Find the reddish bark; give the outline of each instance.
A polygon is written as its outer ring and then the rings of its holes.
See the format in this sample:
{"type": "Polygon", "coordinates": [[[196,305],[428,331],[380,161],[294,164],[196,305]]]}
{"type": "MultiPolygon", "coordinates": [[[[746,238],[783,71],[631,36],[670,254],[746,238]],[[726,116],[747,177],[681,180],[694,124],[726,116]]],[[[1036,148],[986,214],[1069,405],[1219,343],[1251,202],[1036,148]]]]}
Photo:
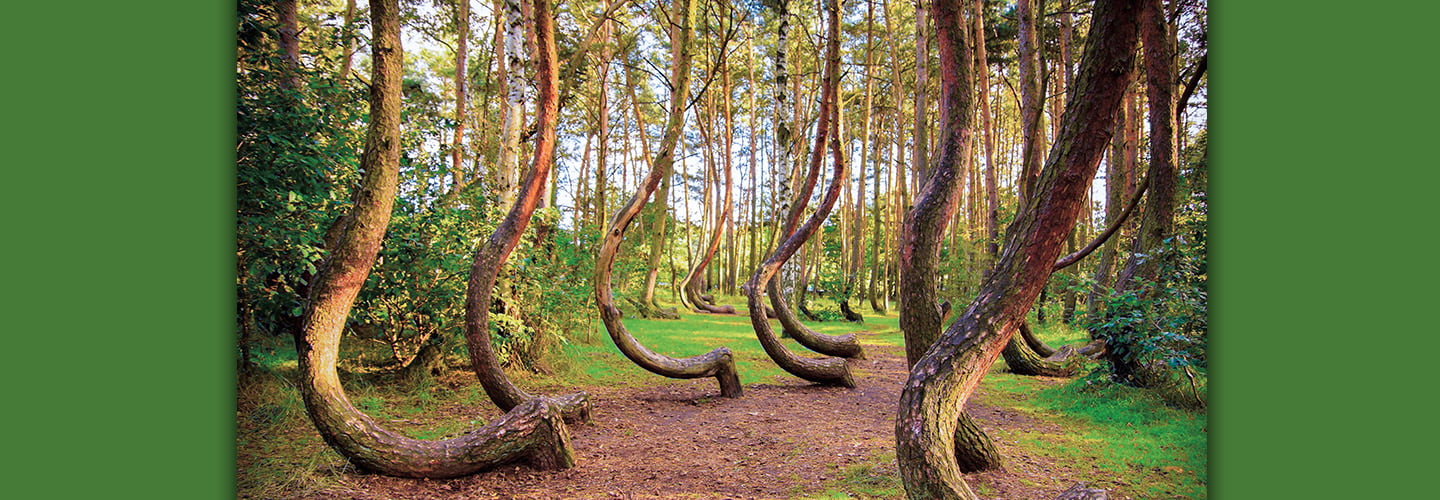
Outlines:
{"type": "MultiPolygon", "coordinates": [[[[834,173],[831,184],[816,211],[804,224],[786,238],[758,269],[744,286],[752,323],[762,347],[781,368],[792,374],[813,382],[853,387],[855,383],[845,361],[840,358],[811,359],[799,357],[783,346],[775,335],[767,319],[761,295],[778,271],[818,229],[833,208],[839,197],[844,177],[844,165],[838,139],[832,139],[829,144],[834,162],[834,173]]],[[[829,12],[829,38],[827,42],[821,105],[821,124],[833,119],[839,74],[839,15],[838,0],[829,0],[826,7],[829,12]]],[[[823,153],[825,142],[817,142],[816,151],[823,153]]],[[[820,161],[812,153],[812,166],[820,161]]]]}
{"type": "Polygon", "coordinates": [[[364,174],[346,223],[317,277],[295,339],[299,361],[300,389],[308,413],[325,442],[363,470],[406,477],[444,478],[470,474],[509,461],[528,458],[541,467],[567,468],[574,464],[568,432],[556,408],[546,400],[532,400],[487,425],[456,438],[437,441],[411,439],[382,427],[374,419],[354,407],[346,396],[336,370],[341,332],[355,299],[374,264],[389,221],[397,189],[400,152],[400,120],[402,57],[398,1],[377,1],[371,3],[373,63],[370,122],[361,163],[364,174]]]}
{"type": "Polygon", "coordinates": [[[674,378],[693,378],[716,377],[723,397],[740,397],[742,390],[731,351],[723,346],[702,355],[688,358],[674,358],[653,352],[640,343],[625,329],[619,309],[615,307],[611,281],[611,272],[626,230],[644,206],[674,162],[675,149],[684,124],[684,113],[688,99],[691,61],[690,46],[695,8],[693,0],[680,0],[675,7],[681,17],[675,25],[674,43],[675,61],[672,70],[673,93],[670,100],[670,113],[657,156],[651,164],[651,169],[630,201],[615,214],[606,231],[597,258],[594,281],[596,303],[603,323],[612,340],[626,357],[639,366],[658,375],[674,378]]]}
{"type": "MultiPolygon", "coordinates": [[[[1138,30],[1139,0],[1098,0],[1095,5],[1090,34],[1073,95],[1068,101],[1058,136],[1030,200],[1023,206],[1008,231],[1003,253],[970,306],[916,362],[901,396],[896,424],[897,458],[908,496],[913,499],[976,498],[960,475],[955,449],[970,444],[957,440],[958,414],[988,368],[993,364],[1040,293],[1082,208],[1084,196],[1110,136],[1123,92],[1131,77],[1138,30]]],[[[959,10],[954,0],[935,0],[932,7],[938,11],[959,10]]],[[[954,173],[953,168],[937,169],[936,177],[954,173]]],[[[964,43],[944,36],[942,45],[964,43]]]]}
{"type": "MultiPolygon", "coordinates": [[[[536,120],[538,129],[531,169],[521,186],[511,210],[474,256],[466,293],[465,335],[472,367],[491,400],[502,409],[508,411],[535,397],[513,384],[505,374],[493,352],[488,321],[492,296],[499,271],[518,244],[544,192],[546,182],[554,163],[558,109],[556,49],[553,34],[553,22],[549,17],[546,2],[536,4],[536,18],[533,29],[538,49],[535,67],[539,95],[536,120]]],[[[590,405],[587,394],[581,392],[556,398],[552,402],[561,409],[568,420],[589,421],[590,405]]]]}

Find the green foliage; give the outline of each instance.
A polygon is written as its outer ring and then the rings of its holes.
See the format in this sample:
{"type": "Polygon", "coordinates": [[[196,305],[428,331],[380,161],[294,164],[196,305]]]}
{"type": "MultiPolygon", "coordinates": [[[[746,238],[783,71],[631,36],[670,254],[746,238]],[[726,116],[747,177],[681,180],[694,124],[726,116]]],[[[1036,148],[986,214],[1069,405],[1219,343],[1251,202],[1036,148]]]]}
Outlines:
{"type": "MultiPolygon", "coordinates": [[[[323,234],[337,215],[348,205],[350,187],[357,179],[358,157],[362,139],[356,124],[363,120],[365,96],[329,75],[299,68],[300,88],[288,88],[281,83],[290,73],[283,64],[275,42],[277,27],[268,6],[242,1],[237,18],[236,168],[237,276],[238,311],[237,324],[256,333],[290,334],[302,307],[307,283],[324,256],[323,234]]],[[[322,52],[311,52],[308,57],[323,58],[322,52]]]]}
{"type": "Polygon", "coordinates": [[[1137,366],[1159,363],[1169,367],[1183,369],[1191,367],[1203,370],[1208,364],[1206,352],[1208,337],[1207,252],[1206,138],[1202,134],[1196,144],[1186,151],[1186,165],[1181,173],[1183,197],[1177,209],[1176,234],[1165,240],[1159,250],[1143,258],[1157,260],[1159,270],[1155,280],[1138,279],[1126,291],[1108,296],[1102,310],[1087,317],[1085,324],[1098,338],[1106,341],[1112,356],[1121,363],[1137,366]]]}

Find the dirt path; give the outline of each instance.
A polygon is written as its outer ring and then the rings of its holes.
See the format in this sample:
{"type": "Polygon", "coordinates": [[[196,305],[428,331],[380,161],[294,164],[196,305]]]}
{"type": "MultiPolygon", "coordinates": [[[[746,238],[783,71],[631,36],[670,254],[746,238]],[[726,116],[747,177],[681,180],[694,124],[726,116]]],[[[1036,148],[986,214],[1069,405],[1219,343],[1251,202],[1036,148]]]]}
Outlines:
{"type": "MultiPolygon", "coordinates": [[[[578,466],[564,471],[538,471],[521,464],[454,480],[410,480],[347,472],[345,482],[354,489],[332,492],[334,498],[586,498],[790,498],[822,494],[844,475],[881,485],[899,485],[893,458],[893,418],[899,390],[906,375],[902,349],[868,346],[870,359],[856,362],[858,388],[850,389],[811,385],[798,379],[782,384],[747,385],[742,399],[720,399],[713,379],[681,380],[646,388],[591,388],[595,421],[571,428],[578,466]]],[[[1074,472],[1043,457],[1027,456],[1002,440],[996,444],[1006,457],[1007,471],[968,476],[973,486],[986,498],[1052,498],[1075,481],[1074,472]]],[[[986,430],[1036,426],[1040,423],[1013,411],[970,403],[969,410],[986,430]]]]}

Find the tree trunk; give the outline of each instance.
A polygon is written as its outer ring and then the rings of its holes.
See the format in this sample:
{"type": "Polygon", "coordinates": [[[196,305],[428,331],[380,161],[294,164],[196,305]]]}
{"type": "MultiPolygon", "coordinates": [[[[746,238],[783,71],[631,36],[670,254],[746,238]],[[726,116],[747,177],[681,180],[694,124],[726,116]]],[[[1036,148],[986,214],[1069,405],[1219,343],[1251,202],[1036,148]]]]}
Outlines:
{"type": "Polygon", "coordinates": [[[296,333],[301,393],[309,415],[326,443],[359,468],[383,474],[406,477],[443,478],[466,475],[507,462],[526,458],[543,468],[568,468],[575,463],[568,432],[557,408],[549,401],[538,399],[516,408],[495,421],[455,438],[437,441],[411,439],[384,428],[349,402],[336,371],[341,332],[354,301],[374,264],[389,221],[397,189],[400,153],[400,121],[402,56],[398,2],[379,0],[371,3],[373,57],[370,124],[361,163],[364,173],[346,227],[321,269],[304,312],[303,328],[296,333]]]}
{"type": "MultiPolygon", "coordinates": [[[[1147,100],[1149,105],[1150,165],[1147,174],[1149,185],[1148,200],[1132,250],[1131,256],[1117,278],[1115,288],[1117,292],[1126,291],[1138,282],[1151,283],[1158,275],[1159,263],[1154,257],[1162,247],[1165,239],[1173,233],[1176,184],[1175,146],[1175,88],[1174,49],[1169,36],[1163,2],[1159,0],[1144,0],[1141,36],[1143,42],[1147,100]]],[[[1125,349],[1112,349],[1108,357],[1117,379],[1129,384],[1145,387],[1170,378],[1155,372],[1163,369],[1144,362],[1136,356],[1121,355],[1125,349]]],[[[1145,298],[1156,292],[1154,286],[1148,286],[1139,294],[1145,298]]]]}
{"type": "MultiPolygon", "coordinates": [[[[783,336],[795,338],[798,343],[815,352],[832,356],[863,359],[863,350],[854,334],[835,336],[822,334],[805,327],[785,299],[780,279],[770,279],[764,288],[770,299],[773,315],[781,321],[783,336]]],[[[782,242],[794,233],[814,188],[823,165],[824,149],[831,132],[832,115],[824,112],[827,88],[822,86],[821,106],[822,111],[817,118],[815,145],[810,154],[807,173],[791,203],[792,198],[782,197],[781,209],[789,208],[785,218],[777,231],[777,240],[782,242]]],[[[783,83],[785,79],[783,56],[785,47],[782,43],[777,50],[777,86],[781,88],[776,95],[777,106],[780,110],[781,120],[777,125],[777,135],[790,139],[785,119],[783,83]]],[[[814,319],[804,306],[806,282],[798,279],[796,296],[799,310],[814,319]]],[[[781,0],[780,5],[782,17],[779,36],[783,41],[788,17],[786,9],[789,1],[781,0]]],[[[783,140],[777,144],[783,161],[788,161],[787,144],[783,140]]],[[[788,174],[789,164],[780,162],[781,171],[788,174]]],[[[782,193],[789,192],[788,183],[781,183],[782,193]]],[[[795,264],[781,263],[783,269],[793,268],[795,264]]],[[[799,262],[801,275],[805,262],[799,262]]]]}
{"type": "MultiPolygon", "coordinates": [[[[466,292],[465,336],[473,370],[493,402],[502,409],[508,411],[536,398],[513,384],[504,373],[492,350],[488,319],[496,279],[505,262],[518,244],[541,198],[554,162],[558,108],[556,57],[551,20],[547,17],[540,19],[549,5],[537,1],[535,33],[539,50],[535,76],[539,87],[538,113],[536,119],[538,132],[531,171],[524,181],[515,203],[493,233],[475,253],[466,292]]],[[[591,407],[586,393],[581,392],[554,399],[553,404],[561,409],[566,419],[580,422],[589,421],[591,407]]]]}
{"type": "Polygon", "coordinates": [[[688,101],[691,59],[690,44],[696,8],[692,0],[679,0],[676,6],[678,17],[672,25],[675,31],[673,47],[675,58],[671,73],[672,89],[670,112],[662,141],[650,171],[630,201],[616,213],[605,233],[595,266],[595,298],[602,322],[622,354],[641,367],[654,373],[671,378],[691,378],[714,377],[719,381],[722,397],[740,397],[742,390],[731,351],[723,346],[703,355],[679,359],[655,353],[638,342],[624,327],[620,312],[614,305],[611,278],[612,269],[625,231],[640,211],[674,161],[675,149],[683,128],[686,105],[688,101]]]}
{"type": "MultiPolygon", "coordinates": [[[[691,305],[700,311],[715,314],[735,314],[735,307],[728,305],[715,305],[713,300],[705,297],[701,289],[702,275],[712,261],[721,244],[726,220],[730,212],[732,179],[727,152],[726,162],[724,198],[719,207],[720,216],[715,219],[709,242],[704,252],[700,255],[700,259],[694,266],[684,280],[684,292],[691,305]]],[[[716,165],[709,157],[708,152],[712,150],[712,134],[702,120],[699,124],[707,153],[706,157],[707,171],[712,179],[717,177],[714,172],[716,165]]]]}
{"type": "Polygon", "coordinates": [[[1020,335],[1013,335],[1002,352],[1007,365],[1012,373],[1029,376],[1070,377],[1075,374],[1079,367],[1079,358],[1074,356],[1074,348],[1067,347],[1059,351],[1050,348],[1034,336],[1026,322],[1022,322],[1019,327],[1020,335]]]}
{"type": "MultiPolygon", "coordinates": [[[[970,447],[956,437],[957,418],[968,398],[1015,331],[1043,287],[1082,208],[1082,202],[1111,132],[1121,96],[1132,72],[1138,29],[1138,0],[1096,1],[1091,30],[1073,98],[1068,100],[1064,121],[1030,203],[1023,205],[1009,229],[1003,253],[971,305],[917,361],[902,392],[896,424],[897,459],[908,496],[913,499],[977,498],[961,477],[954,449],[970,447]]],[[[953,0],[935,0],[936,12],[958,17],[958,7],[953,0]]],[[[917,205],[917,213],[937,212],[950,203],[917,205]]],[[[960,45],[961,36],[945,36],[943,45],[960,45]]],[[[953,175],[953,167],[937,168],[936,178],[953,175]]],[[[933,307],[933,301],[917,304],[922,311],[933,307]]],[[[909,267],[915,260],[902,258],[902,264],[909,267]]],[[[937,26],[955,25],[955,21],[937,22],[937,26]]],[[[907,233],[919,229],[907,223],[907,233]]]]}
{"type": "MultiPolygon", "coordinates": [[[[1022,170],[1019,193],[1021,205],[1027,204],[1033,192],[1042,161],[1040,147],[1041,116],[1044,100],[1040,87],[1041,79],[1038,41],[1036,32],[1037,10],[1033,0],[1018,0],[1016,13],[1018,17],[1019,36],[1018,49],[1021,104],[1022,150],[1022,170]]],[[[1043,9],[1043,1],[1039,7],[1043,9]]]]}
{"type": "MultiPolygon", "coordinates": [[[[942,84],[939,143],[932,171],[919,194],[914,209],[906,213],[899,255],[901,295],[899,324],[904,334],[908,365],[913,367],[940,334],[944,315],[937,300],[937,265],[940,242],[958,207],[959,195],[965,181],[958,175],[957,166],[969,153],[972,132],[971,125],[973,80],[964,60],[969,57],[964,34],[960,31],[961,3],[957,0],[938,0],[930,4],[936,25],[942,84]]],[[[999,456],[985,434],[957,408],[949,416],[953,427],[952,442],[963,441],[976,444],[961,448],[948,447],[950,457],[962,456],[968,471],[999,467],[999,456]]]]}
{"type": "Polygon", "coordinates": [[[451,173],[452,179],[450,189],[452,193],[458,192],[466,183],[463,169],[464,153],[464,135],[466,119],[466,96],[467,78],[466,67],[468,55],[469,21],[469,0],[462,0],[457,2],[455,18],[457,25],[457,42],[455,58],[455,126],[453,140],[451,147],[451,173]]]}
{"type": "MultiPolygon", "coordinates": [[[[1135,143],[1131,140],[1138,140],[1138,134],[1133,133],[1136,112],[1133,89],[1127,89],[1123,102],[1121,115],[1116,124],[1117,131],[1112,139],[1110,155],[1106,173],[1106,220],[1109,227],[1118,230],[1124,226],[1119,202],[1128,188],[1129,173],[1133,171],[1137,160],[1135,143]]],[[[1102,305],[1103,297],[1111,287],[1113,274],[1120,238],[1110,238],[1104,243],[1095,272],[1095,283],[1087,298],[1087,311],[1093,314],[1099,311],[1102,305]]]]}
{"type": "Polygon", "coordinates": [[[300,53],[298,35],[299,31],[298,14],[298,0],[279,0],[276,7],[279,26],[278,30],[278,42],[281,54],[282,67],[280,84],[283,89],[298,91],[302,90],[303,80],[301,72],[300,53]]]}
{"type": "MultiPolygon", "coordinates": [[[[818,359],[798,357],[781,344],[770,326],[761,297],[762,292],[779,269],[815,232],[828,216],[838,199],[845,178],[843,160],[838,137],[831,137],[830,146],[835,164],[831,184],[816,211],[804,224],[787,237],[756,271],[744,286],[750,317],[760,343],[770,357],[783,369],[796,376],[813,382],[853,387],[855,383],[845,359],[835,357],[818,359]]],[[[812,153],[812,165],[818,163],[816,156],[823,155],[825,144],[823,140],[828,121],[834,119],[839,77],[839,13],[838,0],[828,0],[828,38],[826,47],[820,117],[816,133],[822,140],[817,140],[816,149],[812,153]]]]}
{"type": "Polygon", "coordinates": [[[501,73],[502,91],[506,97],[501,109],[501,133],[500,150],[496,164],[497,177],[495,190],[501,206],[513,205],[517,193],[520,175],[519,166],[521,134],[524,124],[525,101],[530,92],[530,85],[525,77],[530,63],[525,47],[524,22],[521,0],[503,0],[504,21],[503,27],[504,61],[501,73]]]}

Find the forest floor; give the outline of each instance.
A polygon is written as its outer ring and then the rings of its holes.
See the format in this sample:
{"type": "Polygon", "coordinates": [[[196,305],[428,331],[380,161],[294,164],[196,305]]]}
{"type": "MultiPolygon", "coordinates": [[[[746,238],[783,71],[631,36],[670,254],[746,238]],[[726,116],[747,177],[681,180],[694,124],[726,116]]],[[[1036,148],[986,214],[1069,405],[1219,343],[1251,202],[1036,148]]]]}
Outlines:
{"type": "MultiPolygon", "coordinates": [[[[353,498],[376,499],[477,498],[902,498],[894,451],[894,411],[907,373],[892,315],[859,328],[828,321],[821,330],[858,329],[868,359],[851,361],[858,388],[823,387],[770,371],[743,368],[762,361],[744,347],[737,349],[745,384],[742,398],[721,398],[715,379],[669,380],[609,361],[619,355],[608,343],[570,352],[570,356],[593,357],[616,373],[588,372],[594,383],[578,386],[591,395],[593,422],[570,426],[577,466],[564,471],[536,470],[522,463],[451,480],[413,480],[361,473],[323,445],[285,384],[268,394],[242,394],[237,437],[237,495],[241,498],[353,498]]],[[[1194,425],[1175,432],[1159,422],[1137,429],[1134,421],[1114,422],[1068,416],[1037,395],[1063,389],[1068,380],[1017,376],[1005,373],[1001,361],[966,407],[1005,457],[1005,470],[966,475],[972,489],[985,498],[1050,499],[1077,482],[1109,491],[1110,498],[1202,498],[1206,495],[1204,435],[1185,438],[1141,436],[1145,433],[1196,433],[1194,425]],[[1130,450],[1126,439],[1142,444],[1154,440],[1154,449],[1130,450]]],[[[347,388],[357,405],[397,430],[421,438],[445,438],[500,415],[467,370],[454,370],[409,390],[409,398],[369,383],[347,388]]],[[[576,384],[557,384],[553,377],[516,374],[517,382],[542,393],[575,392],[576,384]]],[[[745,316],[701,318],[705,322],[747,324],[745,316]]],[[[1173,419],[1184,412],[1146,417],[1173,419]]],[[[1198,426],[1203,435],[1204,415],[1198,415],[1198,426]]],[[[716,327],[704,334],[723,336],[716,327]]]]}

